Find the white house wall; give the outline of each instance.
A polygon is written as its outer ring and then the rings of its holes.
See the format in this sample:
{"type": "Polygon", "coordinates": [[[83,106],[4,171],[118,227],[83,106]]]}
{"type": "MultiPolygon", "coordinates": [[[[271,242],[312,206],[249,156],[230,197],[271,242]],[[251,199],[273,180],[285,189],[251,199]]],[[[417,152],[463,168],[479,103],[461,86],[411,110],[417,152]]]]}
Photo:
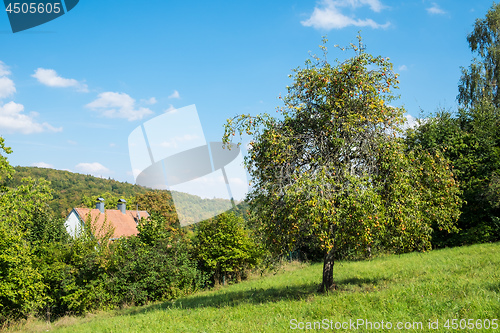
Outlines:
{"type": "Polygon", "coordinates": [[[75,210],[72,210],[67,219],[65,223],[65,226],[67,231],[70,236],[75,237],[79,234],[82,226],[81,227],[81,222],[75,210]]]}

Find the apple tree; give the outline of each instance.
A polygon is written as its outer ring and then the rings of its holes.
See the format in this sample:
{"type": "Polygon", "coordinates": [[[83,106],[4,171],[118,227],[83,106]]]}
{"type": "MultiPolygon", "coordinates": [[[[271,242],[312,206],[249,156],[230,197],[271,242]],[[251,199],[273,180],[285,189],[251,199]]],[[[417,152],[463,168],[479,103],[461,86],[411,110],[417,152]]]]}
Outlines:
{"type": "Polygon", "coordinates": [[[404,109],[390,105],[397,97],[393,93],[399,82],[388,58],[376,57],[366,53],[359,37],[359,45],[350,44],[355,56],[342,62],[336,61],[332,64],[327,61],[326,39],[321,47],[325,54],[322,58],[315,56],[306,62],[305,67],[295,69],[290,77],[293,81],[283,101],[283,107],[277,108],[278,118],[267,115],[240,115],[227,120],[223,141],[230,142],[234,135],[246,133],[253,136],[245,162],[252,178],[253,186],[248,196],[252,221],[256,223],[263,240],[274,253],[283,254],[298,248],[305,242],[320,247],[324,253],[324,261],[321,291],[326,291],[334,287],[333,268],[335,260],[348,257],[368,255],[375,249],[389,249],[399,252],[430,250],[430,239],[434,227],[452,231],[459,212],[458,186],[442,155],[407,149],[401,138],[404,109]]]}

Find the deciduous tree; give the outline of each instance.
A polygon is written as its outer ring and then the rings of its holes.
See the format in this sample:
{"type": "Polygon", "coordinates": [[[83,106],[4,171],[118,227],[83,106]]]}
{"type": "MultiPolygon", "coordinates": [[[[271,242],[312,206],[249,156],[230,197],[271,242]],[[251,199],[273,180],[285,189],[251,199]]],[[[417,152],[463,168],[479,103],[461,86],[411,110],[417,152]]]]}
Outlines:
{"type": "Polygon", "coordinates": [[[293,82],[283,100],[284,106],[277,109],[278,119],[266,114],[257,116],[241,115],[228,120],[223,140],[228,143],[236,133],[253,135],[246,163],[253,181],[253,187],[248,196],[252,219],[257,225],[265,242],[274,252],[283,254],[296,248],[306,239],[315,243],[324,250],[323,280],[320,288],[323,292],[334,287],[333,266],[336,259],[369,254],[374,248],[383,247],[400,252],[429,249],[433,222],[437,227],[451,231],[458,214],[460,200],[457,196],[457,186],[443,156],[408,150],[398,135],[403,119],[404,109],[390,105],[396,98],[392,91],[397,88],[398,79],[388,58],[373,56],[365,52],[360,37],[358,45],[350,44],[356,55],[343,62],[336,61],[333,65],[328,62],[325,42],[321,47],[324,51],[323,59],[315,56],[306,62],[305,68],[297,68],[291,76],[293,82]]]}
{"type": "Polygon", "coordinates": [[[462,75],[460,80],[458,100],[463,106],[470,107],[484,99],[491,101],[496,107],[500,107],[500,96],[499,92],[500,76],[500,4],[493,3],[492,7],[488,11],[485,18],[477,19],[475,23],[473,32],[469,34],[467,38],[471,51],[479,57],[474,58],[469,68],[462,68],[462,75]]]}
{"type": "Polygon", "coordinates": [[[195,241],[195,247],[196,255],[204,267],[210,270],[210,273],[214,273],[214,279],[215,285],[218,285],[225,276],[230,275],[239,280],[242,272],[249,268],[252,268],[257,262],[259,253],[255,243],[249,236],[248,231],[243,228],[243,219],[231,213],[223,213],[212,219],[200,223],[197,227],[195,241]]]}

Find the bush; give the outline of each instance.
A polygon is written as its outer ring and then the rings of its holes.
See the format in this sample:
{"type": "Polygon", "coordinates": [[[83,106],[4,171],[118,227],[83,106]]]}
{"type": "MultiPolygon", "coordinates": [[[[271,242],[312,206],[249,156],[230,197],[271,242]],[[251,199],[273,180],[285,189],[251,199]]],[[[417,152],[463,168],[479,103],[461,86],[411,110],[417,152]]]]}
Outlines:
{"type": "Polygon", "coordinates": [[[244,228],[242,218],[236,216],[232,213],[223,213],[213,219],[201,222],[197,229],[195,240],[195,248],[197,257],[203,270],[213,276],[213,281],[216,286],[227,277],[235,281],[239,281],[247,269],[254,267],[257,263],[261,255],[260,250],[249,235],[249,231],[244,228]]]}
{"type": "Polygon", "coordinates": [[[113,249],[112,261],[106,281],[107,290],[113,295],[113,302],[118,305],[125,304],[144,304],[148,302],[172,299],[193,292],[205,284],[205,277],[196,267],[196,263],[191,257],[189,244],[182,230],[169,227],[164,217],[160,215],[153,214],[150,219],[142,221],[139,228],[140,232],[139,236],[126,239],[121,239],[114,244],[113,249]]]}
{"type": "Polygon", "coordinates": [[[34,257],[30,247],[22,237],[18,230],[13,229],[9,229],[0,223],[0,324],[13,320],[24,318],[38,309],[42,307],[45,297],[44,291],[45,287],[42,281],[42,276],[33,265],[33,261],[34,257]]]}

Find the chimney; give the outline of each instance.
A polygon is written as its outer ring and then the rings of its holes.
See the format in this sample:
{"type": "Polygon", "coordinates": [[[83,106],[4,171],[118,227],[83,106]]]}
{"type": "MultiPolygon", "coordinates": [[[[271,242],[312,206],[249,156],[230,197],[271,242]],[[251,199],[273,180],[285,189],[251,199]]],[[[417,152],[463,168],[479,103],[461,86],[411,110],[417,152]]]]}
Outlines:
{"type": "Polygon", "coordinates": [[[122,199],[119,199],[118,202],[117,209],[121,211],[124,214],[126,214],[126,200],[122,199]]]}
{"type": "Polygon", "coordinates": [[[99,209],[101,213],[104,213],[105,212],[104,203],[104,199],[100,197],[97,200],[96,205],[96,209],[99,209]]]}

